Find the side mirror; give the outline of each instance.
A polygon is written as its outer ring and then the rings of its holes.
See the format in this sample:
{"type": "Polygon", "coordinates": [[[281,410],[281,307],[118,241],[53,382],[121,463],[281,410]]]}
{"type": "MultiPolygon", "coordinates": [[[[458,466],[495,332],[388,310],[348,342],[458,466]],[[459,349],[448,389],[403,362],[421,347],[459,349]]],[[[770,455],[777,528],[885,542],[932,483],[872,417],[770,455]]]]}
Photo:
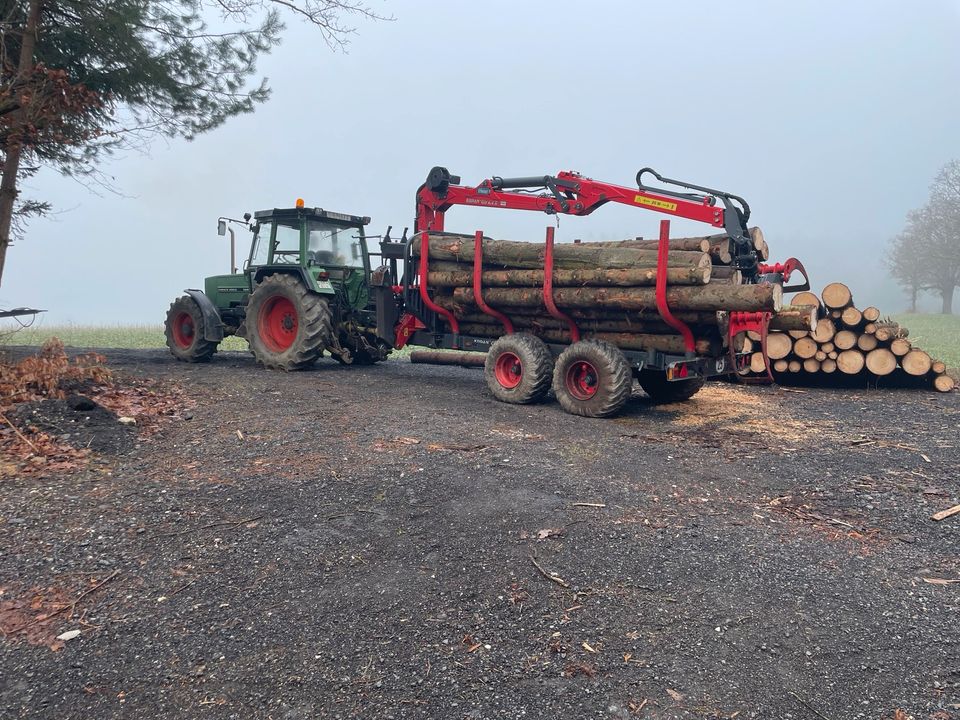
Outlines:
{"type": "Polygon", "coordinates": [[[221,218],[218,222],[218,235],[222,236],[226,236],[227,226],[227,221],[221,218]]]}
{"type": "Polygon", "coordinates": [[[249,222],[252,216],[249,212],[245,212],[243,216],[244,221],[249,222]]]}

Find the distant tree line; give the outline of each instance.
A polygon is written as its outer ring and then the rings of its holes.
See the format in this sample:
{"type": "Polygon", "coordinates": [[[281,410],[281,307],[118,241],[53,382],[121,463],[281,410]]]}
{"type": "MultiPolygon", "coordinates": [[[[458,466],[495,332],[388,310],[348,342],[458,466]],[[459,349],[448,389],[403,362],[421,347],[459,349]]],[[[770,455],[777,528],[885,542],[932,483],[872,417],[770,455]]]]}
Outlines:
{"type": "Polygon", "coordinates": [[[110,181],[98,173],[98,162],[118,150],[145,147],[154,137],[193,137],[218,127],[230,117],[251,111],[270,96],[266,80],[256,76],[257,59],[280,42],[283,29],[282,12],[315,26],[330,47],[343,47],[353,30],[344,17],[379,18],[360,0],[0,0],[0,264],[1,279],[8,245],[29,217],[43,214],[51,208],[45,200],[20,198],[21,182],[45,166],[94,183],[110,181]]]}
{"type": "Polygon", "coordinates": [[[885,260],[891,275],[910,297],[910,312],[916,312],[918,296],[925,292],[933,292],[941,297],[943,314],[952,314],[954,291],[960,284],[960,160],[953,160],[941,169],[931,186],[929,201],[922,207],[908,213],[906,225],[902,232],[890,242],[885,260]]]}

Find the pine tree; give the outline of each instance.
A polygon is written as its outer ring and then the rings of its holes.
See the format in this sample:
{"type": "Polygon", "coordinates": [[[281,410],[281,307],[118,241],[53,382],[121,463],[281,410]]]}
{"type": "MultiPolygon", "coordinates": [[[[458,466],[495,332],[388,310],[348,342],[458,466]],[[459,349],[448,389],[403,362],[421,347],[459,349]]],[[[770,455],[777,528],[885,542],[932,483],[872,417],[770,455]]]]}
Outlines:
{"type": "Polygon", "coordinates": [[[156,136],[192,138],[224,123],[228,118],[251,111],[270,96],[266,80],[257,78],[256,61],[280,42],[283,28],[281,12],[315,25],[329,46],[337,49],[345,45],[353,28],[343,23],[346,17],[381,19],[365,5],[351,0],[69,0],[0,0],[0,157],[3,161],[0,182],[0,279],[12,230],[27,217],[45,212],[49,207],[45,202],[18,200],[20,181],[41,167],[51,167],[65,174],[96,176],[99,161],[122,147],[148,145],[156,136]]]}

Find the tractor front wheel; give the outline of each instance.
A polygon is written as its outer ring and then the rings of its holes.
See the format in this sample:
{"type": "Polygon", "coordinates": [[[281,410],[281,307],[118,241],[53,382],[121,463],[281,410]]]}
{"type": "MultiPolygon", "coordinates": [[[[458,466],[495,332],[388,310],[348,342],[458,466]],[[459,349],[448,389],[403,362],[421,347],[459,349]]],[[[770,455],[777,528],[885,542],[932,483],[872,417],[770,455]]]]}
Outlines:
{"type": "Polygon", "coordinates": [[[518,333],[500,337],[491,347],[487,354],[484,370],[487,385],[494,397],[502,402],[517,404],[530,404],[542,400],[549,390],[553,371],[553,358],[544,342],[531,334],[518,333]]]}
{"type": "Polygon", "coordinates": [[[560,405],[566,412],[587,417],[608,417],[620,411],[632,394],[633,378],[629,363],[621,350],[608,342],[591,339],[577,342],[567,347],[557,359],[553,377],[553,388],[560,405]]]}
{"type": "Polygon", "coordinates": [[[312,365],[330,343],[332,336],[332,321],[329,307],[325,298],[308,290],[296,276],[279,274],[270,276],[261,281],[251,294],[246,313],[247,333],[251,351],[257,361],[267,367],[292,371],[304,369],[312,365]]]}
{"type": "Polygon", "coordinates": [[[197,303],[189,296],[185,295],[176,299],[170,306],[166,316],[165,327],[166,344],[174,356],[181,361],[194,363],[208,362],[217,349],[218,343],[204,339],[203,330],[204,324],[201,310],[197,303]]]}
{"type": "Polygon", "coordinates": [[[642,370],[638,375],[638,379],[642,388],[655,404],[666,404],[685,401],[689,399],[694,395],[705,385],[704,377],[698,377],[682,380],[668,381],[665,372],[660,370],[642,370]]]}

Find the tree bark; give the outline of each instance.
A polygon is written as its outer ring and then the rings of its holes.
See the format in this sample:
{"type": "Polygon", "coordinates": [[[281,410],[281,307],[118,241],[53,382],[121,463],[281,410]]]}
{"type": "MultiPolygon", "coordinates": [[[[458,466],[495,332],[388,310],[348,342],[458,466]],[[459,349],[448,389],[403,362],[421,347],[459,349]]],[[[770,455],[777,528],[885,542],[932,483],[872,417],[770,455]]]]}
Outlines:
{"type": "MultiPolygon", "coordinates": [[[[653,350],[681,354],[686,352],[682,337],[675,335],[651,335],[645,334],[596,332],[598,333],[583,333],[584,338],[593,338],[607,341],[623,349],[644,350],[653,350]]],[[[503,332],[491,325],[478,325],[466,324],[460,326],[461,333],[483,337],[499,337],[503,332]]],[[[546,341],[565,343],[571,342],[569,332],[564,330],[532,329],[532,333],[546,341]]],[[[721,350],[720,340],[702,339],[695,339],[695,353],[703,355],[717,355],[721,350]]]]}
{"type": "MultiPolygon", "coordinates": [[[[612,332],[634,334],[657,334],[676,335],[677,331],[665,323],[653,321],[627,321],[612,319],[573,319],[582,332],[612,332]]],[[[511,316],[510,319],[515,329],[524,330],[533,328],[566,330],[568,326],[566,322],[547,316],[511,316]]],[[[469,313],[458,318],[461,324],[482,325],[490,325],[502,334],[503,325],[490,316],[478,313],[469,313]]],[[[713,325],[689,325],[696,336],[712,335],[719,336],[719,326],[715,321],[713,325]]]]}
{"type": "MultiPolygon", "coordinates": [[[[12,130],[7,136],[7,142],[0,183],[0,283],[2,280],[6,255],[10,242],[13,212],[18,192],[17,183],[23,147],[22,130],[25,120],[23,109],[14,111],[11,121],[12,130]]],[[[21,49],[16,78],[21,78],[32,72],[34,65],[34,57],[42,0],[30,0],[26,25],[21,42],[21,49]]]]}
{"type": "Polygon", "coordinates": [[[955,286],[952,285],[948,288],[941,289],[942,305],[941,313],[948,315],[952,315],[952,305],[955,286]]]}
{"type": "MultiPolygon", "coordinates": [[[[713,285],[708,284],[704,286],[678,286],[667,288],[666,295],[667,302],[671,309],[703,311],[779,311],[782,307],[782,286],[772,284],[732,285],[713,285]]],[[[556,304],[561,307],[586,308],[602,308],[632,310],[656,308],[655,291],[651,289],[605,288],[556,288],[553,293],[556,304]]],[[[484,299],[493,306],[528,306],[541,307],[543,303],[543,289],[494,288],[484,292],[484,299]]],[[[475,304],[473,291],[469,288],[455,288],[453,294],[454,302],[466,304],[475,304]]]]}
{"type": "MultiPolygon", "coordinates": [[[[553,283],[555,287],[610,286],[655,286],[657,271],[655,267],[647,269],[555,269],[553,273],[553,283]]],[[[543,285],[545,271],[532,269],[485,270],[480,276],[484,287],[539,287],[543,285]]],[[[473,287],[473,273],[462,265],[458,271],[429,271],[427,280],[430,287],[473,287]]],[[[710,281],[711,270],[709,266],[701,268],[685,267],[667,269],[667,285],[703,285],[710,281]]]]}
{"type": "Polygon", "coordinates": [[[485,363],[486,353],[474,352],[456,352],[417,350],[410,353],[410,362],[416,364],[454,365],[466,367],[483,367],[485,363]]]}
{"type": "MultiPolygon", "coordinates": [[[[586,268],[633,269],[640,267],[657,267],[658,253],[654,250],[624,246],[602,246],[564,243],[554,245],[554,266],[558,269],[586,268]]],[[[483,239],[483,264],[515,268],[542,269],[544,265],[545,244],[518,241],[483,239]]],[[[474,241],[470,238],[455,236],[430,235],[430,259],[473,263],[474,241]]],[[[709,255],[700,252],[670,251],[668,255],[668,264],[673,267],[706,267],[710,265],[709,255]]],[[[419,236],[413,240],[412,254],[419,257],[421,240],[419,236]]]]}

